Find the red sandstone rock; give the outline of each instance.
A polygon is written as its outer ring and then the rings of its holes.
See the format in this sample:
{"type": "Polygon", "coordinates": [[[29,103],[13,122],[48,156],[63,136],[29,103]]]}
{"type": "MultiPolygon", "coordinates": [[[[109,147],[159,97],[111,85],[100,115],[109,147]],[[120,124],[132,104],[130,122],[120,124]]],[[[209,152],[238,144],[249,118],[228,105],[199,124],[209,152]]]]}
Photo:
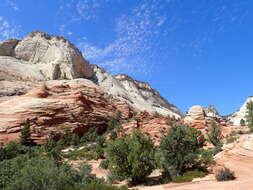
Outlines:
{"type": "Polygon", "coordinates": [[[38,143],[42,143],[46,140],[49,133],[61,134],[67,132],[74,132],[78,134],[83,134],[89,127],[98,127],[103,130],[106,126],[107,122],[117,111],[121,111],[123,119],[128,119],[131,115],[131,110],[128,105],[113,99],[91,82],[82,78],[81,80],[63,81],[49,81],[37,88],[31,90],[27,94],[9,99],[0,103],[0,141],[5,143],[10,141],[17,140],[26,119],[30,119],[31,125],[32,139],[38,143]]]}

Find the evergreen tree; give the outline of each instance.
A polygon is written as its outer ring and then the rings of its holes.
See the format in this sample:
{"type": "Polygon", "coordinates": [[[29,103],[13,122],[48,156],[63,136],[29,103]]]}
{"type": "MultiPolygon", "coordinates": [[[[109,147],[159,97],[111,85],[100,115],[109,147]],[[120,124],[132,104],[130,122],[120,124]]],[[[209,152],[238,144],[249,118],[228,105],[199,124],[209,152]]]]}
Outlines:
{"type": "Polygon", "coordinates": [[[245,120],[243,119],[240,120],[240,125],[243,126],[247,125],[245,124],[245,120]]]}
{"type": "Polygon", "coordinates": [[[215,122],[213,122],[209,131],[208,136],[208,140],[215,146],[219,146],[221,143],[220,138],[221,140],[221,131],[219,127],[217,126],[215,122]]]}
{"type": "Polygon", "coordinates": [[[27,119],[24,126],[21,131],[20,141],[22,145],[29,146],[33,144],[33,142],[31,138],[30,127],[30,123],[29,119],[27,119]]]}
{"type": "Polygon", "coordinates": [[[248,101],[246,108],[247,108],[246,119],[247,124],[251,131],[253,130],[253,103],[251,100],[249,103],[248,101]]]}
{"type": "Polygon", "coordinates": [[[127,179],[131,179],[131,182],[135,184],[145,180],[145,177],[149,175],[155,167],[155,149],[153,144],[150,138],[141,133],[139,130],[135,130],[131,136],[123,136],[119,137],[115,140],[109,142],[107,149],[107,159],[109,163],[109,168],[112,174],[113,175],[122,180],[127,179]]]}
{"type": "Polygon", "coordinates": [[[181,124],[182,125],[172,127],[168,132],[166,136],[162,137],[160,145],[160,167],[162,167],[164,176],[168,178],[171,178],[175,176],[182,175],[188,170],[199,164],[199,156],[202,148],[204,144],[205,140],[201,132],[195,129],[181,124]]]}

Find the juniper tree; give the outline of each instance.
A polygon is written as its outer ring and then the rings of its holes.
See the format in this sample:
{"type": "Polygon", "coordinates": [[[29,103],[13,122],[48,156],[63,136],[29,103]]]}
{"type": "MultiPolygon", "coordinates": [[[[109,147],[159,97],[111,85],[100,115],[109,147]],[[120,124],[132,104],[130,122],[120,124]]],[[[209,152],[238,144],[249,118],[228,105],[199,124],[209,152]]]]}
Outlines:
{"type": "Polygon", "coordinates": [[[29,146],[33,144],[33,142],[31,138],[30,125],[30,121],[31,120],[27,119],[24,125],[24,126],[21,131],[20,141],[22,145],[29,146]]]}

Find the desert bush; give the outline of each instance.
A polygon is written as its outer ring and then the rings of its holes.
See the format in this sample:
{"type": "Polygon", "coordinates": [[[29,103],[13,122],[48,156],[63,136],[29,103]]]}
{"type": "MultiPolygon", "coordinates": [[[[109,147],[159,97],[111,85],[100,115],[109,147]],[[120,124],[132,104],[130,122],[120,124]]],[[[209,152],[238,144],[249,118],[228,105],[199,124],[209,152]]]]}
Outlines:
{"type": "Polygon", "coordinates": [[[24,126],[21,131],[20,141],[22,145],[29,146],[34,145],[34,143],[31,138],[30,127],[30,121],[27,119],[24,126]]]}
{"type": "Polygon", "coordinates": [[[96,145],[96,147],[94,151],[95,155],[96,155],[96,159],[101,159],[105,158],[104,155],[104,151],[102,146],[98,145],[96,145]]]}
{"type": "Polygon", "coordinates": [[[235,142],[237,139],[238,138],[233,136],[228,138],[227,137],[226,142],[227,144],[235,142]]]}
{"type": "Polygon", "coordinates": [[[221,145],[221,139],[220,141],[221,137],[221,131],[219,127],[217,126],[215,122],[213,122],[210,128],[208,135],[208,140],[215,146],[219,145],[220,143],[221,145]]]}
{"type": "Polygon", "coordinates": [[[233,172],[229,169],[225,167],[225,168],[220,169],[216,174],[215,177],[217,181],[225,181],[234,180],[235,178],[235,176],[234,172],[233,172]]]}
{"type": "Polygon", "coordinates": [[[245,126],[246,124],[244,119],[242,119],[241,118],[240,123],[241,126],[245,126]]]}
{"type": "Polygon", "coordinates": [[[15,142],[11,142],[2,147],[0,147],[0,161],[6,160],[7,159],[11,159],[16,157],[21,154],[26,154],[29,150],[29,148],[20,144],[20,143],[15,142]]]}
{"type": "Polygon", "coordinates": [[[105,159],[101,161],[99,167],[104,169],[108,169],[109,164],[109,160],[107,159],[105,159]]]}
{"type": "Polygon", "coordinates": [[[113,141],[110,141],[106,150],[107,154],[107,158],[109,161],[109,168],[112,174],[117,176],[122,179],[129,179],[130,177],[132,183],[138,183],[144,180],[146,176],[150,174],[155,167],[155,151],[154,146],[150,138],[141,133],[139,130],[135,130],[131,136],[124,136],[120,137],[113,141]]]}
{"type": "Polygon", "coordinates": [[[50,139],[47,140],[43,146],[44,150],[47,152],[49,152],[55,148],[56,148],[57,144],[56,141],[50,138],[50,139]]]}
{"type": "Polygon", "coordinates": [[[89,128],[87,132],[83,135],[80,141],[83,143],[91,142],[95,142],[97,139],[99,135],[97,131],[97,128],[96,127],[92,127],[90,128],[89,128]]]}
{"type": "Polygon", "coordinates": [[[70,159],[71,160],[85,159],[88,160],[96,159],[97,157],[97,156],[94,152],[82,150],[81,148],[81,150],[75,149],[77,150],[68,151],[68,152],[63,154],[63,157],[66,158],[70,159]]]}
{"type": "Polygon", "coordinates": [[[210,166],[215,164],[214,155],[215,155],[214,153],[214,149],[210,149],[204,150],[204,148],[201,152],[200,161],[201,163],[207,166],[210,166]]]}
{"type": "Polygon", "coordinates": [[[0,189],[13,190],[25,190],[29,189],[38,190],[61,190],[66,189],[70,187],[82,187],[88,184],[93,183],[102,183],[103,181],[90,174],[91,170],[91,167],[87,165],[82,166],[79,170],[74,170],[67,163],[58,164],[53,160],[49,158],[43,156],[30,158],[25,155],[23,155],[16,158],[0,162],[0,189]]]}
{"type": "Polygon", "coordinates": [[[193,128],[190,128],[184,125],[178,125],[180,126],[175,126],[171,128],[168,132],[166,136],[162,137],[160,147],[160,165],[163,169],[163,173],[166,177],[170,178],[174,176],[183,175],[186,171],[199,164],[199,159],[201,151],[205,141],[203,136],[200,131],[193,128]]]}
{"type": "Polygon", "coordinates": [[[191,182],[194,178],[200,178],[205,176],[206,174],[204,172],[195,170],[193,171],[186,172],[183,176],[176,176],[172,178],[172,182],[177,183],[191,182]]]}

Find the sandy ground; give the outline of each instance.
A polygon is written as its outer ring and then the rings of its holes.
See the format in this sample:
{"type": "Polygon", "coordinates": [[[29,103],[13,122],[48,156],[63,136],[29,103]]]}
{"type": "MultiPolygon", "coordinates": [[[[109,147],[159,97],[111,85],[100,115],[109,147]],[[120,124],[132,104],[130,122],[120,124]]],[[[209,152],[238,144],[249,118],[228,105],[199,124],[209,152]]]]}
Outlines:
{"type": "Polygon", "coordinates": [[[232,144],[226,146],[224,151],[217,155],[216,160],[219,164],[227,167],[234,171],[236,176],[236,180],[232,181],[224,182],[217,182],[214,177],[214,175],[210,175],[204,178],[200,181],[180,184],[170,184],[154,186],[149,187],[145,186],[136,187],[140,190],[167,190],[165,189],[174,190],[253,190],[253,135],[251,134],[249,135],[244,135],[240,137],[239,141],[232,144]]]}
{"type": "MultiPolygon", "coordinates": [[[[211,174],[201,179],[196,179],[192,182],[176,184],[169,184],[153,186],[142,186],[132,187],[141,190],[202,190],[253,190],[253,133],[248,135],[242,135],[238,141],[234,143],[225,146],[223,151],[217,155],[215,159],[217,163],[221,166],[225,166],[234,171],[236,176],[236,180],[232,181],[224,182],[217,182],[213,174],[211,174]]],[[[106,177],[109,171],[99,168],[99,164],[101,160],[96,161],[96,160],[86,162],[92,166],[92,173],[97,175],[97,177],[106,177]]],[[[158,176],[159,172],[155,171],[153,176],[158,176]]]]}

